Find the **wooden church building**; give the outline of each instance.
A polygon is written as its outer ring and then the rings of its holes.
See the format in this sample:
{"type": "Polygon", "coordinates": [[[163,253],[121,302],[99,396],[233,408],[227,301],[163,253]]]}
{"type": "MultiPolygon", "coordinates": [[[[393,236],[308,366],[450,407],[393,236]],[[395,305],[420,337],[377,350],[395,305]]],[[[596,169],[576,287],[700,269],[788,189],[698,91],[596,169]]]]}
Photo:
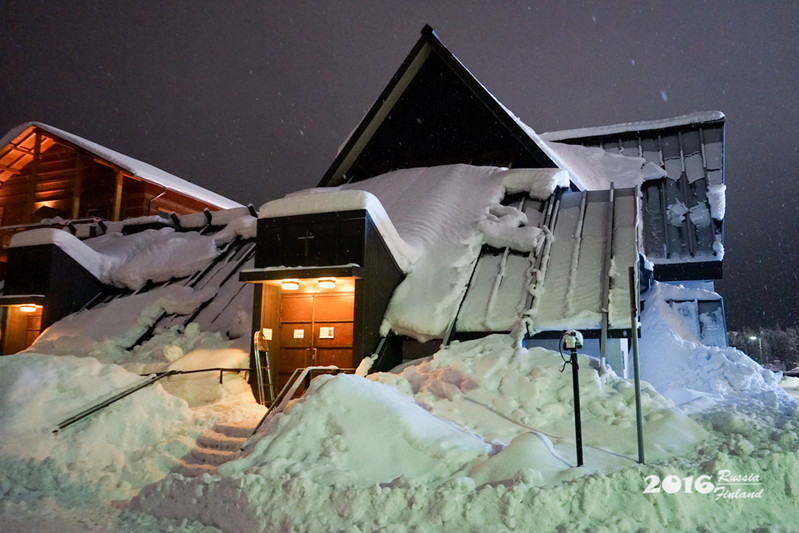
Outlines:
{"type": "Polygon", "coordinates": [[[151,215],[181,215],[208,209],[213,210],[241,207],[238,203],[149,165],[67,132],[39,122],[29,122],[12,129],[0,141],[0,227],[4,252],[12,235],[28,226],[50,219],[70,220],[92,218],[113,221],[151,215]]]}
{"type": "MultiPolygon", "coordinates": [[[[5,295],[0,300],[0,321],[2,325],[2,353],[14,353],[30,345],[42,329],[44,294],[30,294],[31,279],[45,277],[67,296],[54,303],[50,321],[45,317],[44,327],[71,310],[82,292],[91,295],[96,288],[79,274],[71,275],[70,262],[64,255],[59,262],[48,256],[27,256],[13,269],[16,280],[7,280],[9,247],[12,237],[26,230],[45,227],[59,228],[74,234],[86,228],[101,232],[105,223],[140,217],[159,216],[165,220],[190,213],[244,207],[238,203],[142,162],[67,132],[39,122],[28,122],[13,129],[0,139],[0,279],[6,280],[5,295]]],[[[77,235],[83,239],[92,235],[77,235]]]]}
{"type": "MultiPolygon", "coordinates": [[[[372,370],[387,370],[404,360],[429,354],[451,341],[511,331],[526,323],[526,343],[551,346],[564,329],[579,328],[594,344],[594,352],[625,373],[627,341],[631,330],[628,266],[636,271],[635,299],[650,279],[694,283],[712,290],[712,280],[721,278],[723,253],[724,115],[715,111],[671,119],[540,135],[506,110],[440,41],[430,26],[425,26],[415,46],[338,154],[318,185],[319,189],[355,190],[372,178],[397,170],[458,164],[568,173],[568,183],[539,199],[508,193],[501,204],[516,208],[545,235],[531,251],[485,244],[471,263],[471,273],[447,328],[434,338],[418,339],[380,326],[395,291],[409,276],[392,242],[393,228],[381,228],[384,212],[369,201],[333,202],[327,207],[310,209],[294,196],[265,205],[259,214],[255,265],[241,273],[240,280],[256,284],[252,329],[265,332],[282,381],[296,368],[312,365],[358,366],[365,357],[373,357],[372,370]],[[617,169],[591,168],[585,151],[627,156],[643,178],[635,184],[613,174],[617,169]],[[513,299],[511,317],[499,321],[486,318],[498,292],[513,299]],[[558,308],[578,282],[592,290],[580,309],[558,308]],[[600,319],[587,322],[580,318],[590,311],[600,319]]],[[[723,328],[723,307],[720,300],[688,303],[719,318],[723,328]]],[[[707,342],[724,343],[722,338],[709,338],[707,342]]]]}
{"type": "MultiPolygon", "coordinates": [[[[218,292],[241,304],[240,295],[252,293],[252,332],[266,340],[275,389],[298,368],[333,365],[351,370],[368,361],[371,370],[387,370],[406,360],[428,355],[449,343],[497,333],[514,334],[528,345],[552,347],[564,330],[579,329],[587,339],[585,351],[607,361],[619,374],[626,375],[627,341],[638,333],[629,309],[652,280],[692,285],[706,290],[669,304],[693,319],[705,344],[725,344],[723,304],[711,288],[722,275],[724,218],[724,115],[718,112],[697,113],[671,119],[539,134],[512,114],[479,82],[426,25],[411,51],[315,187],[267,203],[257,211],[257,231],[220,248],[218,292]],[[443,239],[466,208],[459,193],[478,197],[481,222],[516,221],[493,236],[474,219],[480,234],[448,260],[458,268],[440,269],[419,266],[450,243],[440,240],[423,249],[409,238],[412,223],[443,239]],[[425,219],[425,209],[403,221],[402,206],[436,193],[438,226],[425,219]],[[415,317],[414,298],[436,304],[415,317]],[[414,179],[396,187],[399,174],[414,179]],[[526,239],[506,239],[511,232],[526,239]]],[[[10,232],[36,227],[37,221],[62,217],[67,232],[76,227],[72,220],[89,217],[96,232],[106,219],[204,211],[192,229],[176,215],[160,219],[178,231],[221,232],[217,208],[248,209],[145,164],[43,124],[28,123],[7,134],[0,149],[0,211],[4,228],[10,232]]],[[[6,324],[25,334],[25,325],[16,319],[31,296],[51,308],[47,323],[105,299],[129,296],[89,279],[86,291],[101,295],[92,300],[47,286],[54,276],[40,271],[40,286],[28,284],[25,265],[41,251],[35,246],[16,246],[9,263],[16,262],[0,301],[7,308],[6,324]]],[[[55,242],[47,248],[49,265],[67,265],[55,242]]],[[[217,271],[212,268],[185,278],[187,286],[217,271]]]]}

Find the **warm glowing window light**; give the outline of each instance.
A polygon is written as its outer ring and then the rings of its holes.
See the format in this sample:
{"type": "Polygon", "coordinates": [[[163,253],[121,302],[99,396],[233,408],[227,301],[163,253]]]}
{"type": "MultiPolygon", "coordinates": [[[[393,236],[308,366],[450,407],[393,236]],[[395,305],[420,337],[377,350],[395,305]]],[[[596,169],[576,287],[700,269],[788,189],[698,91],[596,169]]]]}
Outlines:
{"type": "Polygon", "coordinates": [[[300,285],[299,279],[287,279],[282,281],[281,285],[282,289],[287,290],[298,290],[300,285]]]}
{"type": "Polygon", "coordinates": [[[331,289],[335,288],[336,284],[336,282],[334,278],[322,278],[318,280],[318,287],[322,289],[331,289]]]}
{"type": "Polygon", "coordinates": [[[24,305],[20,305],[19,309],[21,312],[28,313],[33,313],[37,311],[37,307],[36,305],[28,304],[22,304],[24,305]]]}

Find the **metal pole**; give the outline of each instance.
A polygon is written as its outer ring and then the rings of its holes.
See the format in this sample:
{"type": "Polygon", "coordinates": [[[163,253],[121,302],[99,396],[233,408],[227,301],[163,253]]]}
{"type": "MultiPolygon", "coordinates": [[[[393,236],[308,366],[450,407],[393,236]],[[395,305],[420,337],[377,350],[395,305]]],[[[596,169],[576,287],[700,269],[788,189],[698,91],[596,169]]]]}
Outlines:
{"type": "Polygon", "coordinates": [[[639,362],[638,335],[638,301],[637,286],[635,276],[635,267],[629,267],[629,274],[630,299],[631,307],[631,327],[630,331],[633,351],[634,383],[635,387],[636,419],[639,463],[645,464],[643,428],[643,419],[641,401],[639,362]]]}
{"type": "Polygon", "coordinates": [[[256,376],[257,391],[259,395],[258,402],[261,404],[265,404],[265,394],[262,370],[261,365],[259,347],[259,338],[262,334],[261,330],[254,333],[253,341],[254,359],[254,365],[256,376]]]}
{"type": "Polygon", "coordinates": [[[572,349],[570,362],[572,369],[574,404],[575,434],[576,443],[577,463],[578,467],[583,465],[582,435],[581,430],[581,413],[580,404],[579,381],[579,370],[576,349],[572,349]]]}

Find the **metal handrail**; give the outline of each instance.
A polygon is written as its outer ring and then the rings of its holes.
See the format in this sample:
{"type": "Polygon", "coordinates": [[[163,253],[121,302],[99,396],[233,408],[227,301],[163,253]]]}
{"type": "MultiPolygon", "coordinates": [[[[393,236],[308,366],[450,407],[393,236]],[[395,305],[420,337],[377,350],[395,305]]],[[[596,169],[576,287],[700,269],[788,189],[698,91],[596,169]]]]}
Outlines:
{"type": "Polygon", "coordinates": [[[161,379],[175,375],[212,371],[220,371],[220,384],[222,381],[222,374],[226,371],[252,371],[248,368],[222,368],[218,367],[214,368],[191,370],[174,370],[144,375],[149,377],[145,380],[120,392],[113,396],[96,404],[61,422],[57,426],[52,432],[57,433],[69,426],[139,390],[153,384],[161,379]]]}
{"type": "MultiPolygon", "coordinates": [[[[315,370],[329,370],[333,371],[337,374],[344,371],[353,369],[342,369],[334,365],[328,366],[314,366],[295,369],[289,379],[275,398],[267,411],[252,431],[250,438],[256,434],[260,428],[271,415],[276,412],[282,412],[296,392],[301,383],[305,382],[311,372],[315,370]]],[[[249,440],[242,446],[243,450],[249,444],[249,440]]]]}

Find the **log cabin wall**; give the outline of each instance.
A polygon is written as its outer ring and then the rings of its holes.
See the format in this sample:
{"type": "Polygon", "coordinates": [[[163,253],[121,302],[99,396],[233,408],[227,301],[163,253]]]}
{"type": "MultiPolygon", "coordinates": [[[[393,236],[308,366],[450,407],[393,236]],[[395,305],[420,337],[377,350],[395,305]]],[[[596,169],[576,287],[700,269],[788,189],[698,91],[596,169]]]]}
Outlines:
{"type": "Polygon", "coordinates": [[[2,169],[5,180],[0,183],[0,227],[37,223],[45,219],[57,217],[68,219],[96,217],[108,220],[116,220],[150,215],[175,213],[181,215],[218,207],[139,177],[73,144],[32,125],[10,144],[0,148],[3,154],[2,169]]]}

